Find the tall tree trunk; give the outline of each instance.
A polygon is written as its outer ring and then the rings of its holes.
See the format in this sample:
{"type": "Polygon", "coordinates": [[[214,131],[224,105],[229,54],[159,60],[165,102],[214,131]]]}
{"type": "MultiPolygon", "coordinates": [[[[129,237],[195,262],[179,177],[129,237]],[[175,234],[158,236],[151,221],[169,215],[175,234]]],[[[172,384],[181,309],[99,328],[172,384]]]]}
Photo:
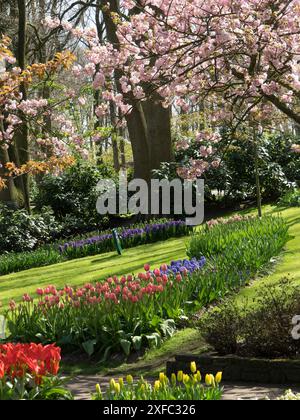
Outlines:
{"type": "Polygon", "coordinates": [[[262,216],[262,203],[261,188],[259,170],[259,159],[258,142],[256,128],[253,129],[254,143],[254,153],[255,171],[256,187],[257,197],[257,201],[258,215],[260,219],[262,216]]]}
{"type": "Polygon", "coordinates": [[[173,158],[173,153],[171,131],[171,109],[169,108],[165,109],[161,104],[159,96],[156,101],[154,100],[149,100],[143,104],[144,113],[147,123],[147,133],[150,151],[150,164],[151,170],[155,169],[159,169],[162,162],[171,162],[173,158]]]}
{"type": "Polygon", "coordinates": [[[120,171],[119,153],[118,144],[118,135],[116,125],[117,127],[116,113],[116,109],[115,105],[111,100],[110,102],[110,114],[112,129],[111,138],[112,142],[113,156],[114,168],[117,173],[120,171]]]}
{"type": "MultiPolygon", "coordinates": [[[[18,0],[19,23],[18,32],[18,45],[17,58],[18,64],[21,69],[25,69],[26,65],[26,0],[18,0]]],[[[14,140],[14,150],[15,160],[19,167],[29,161],[29,157],[28,130],[27,123],[25,121],[17,130],[14,140]]],[[[29,183],[29,176],[25,174],[16,179],[16,184],[21,189],[24,201],[24,207],[30,212],[29,183]]],[[[27,99],[26,85],[22,84],[20,89],[22,94],[23,100],[27,99]]]]}
{"type": "Polygon", "coordinates": [[[121,163],[121,167],[124,171],[126,168],[126,162],[125,145],[125,140],[124,136],[125,134],[123,129],[121,128],[119,133],[120,137],[120,153],[121,163]]]}
{"type": "Polygon", "coordinates": [[[150,183],[151,177],[151,170],[150,151],[148,141],[147,124],[142,106],[138,103],[133,105],[133,110],[126,118],[130,142],[131,142],[134,162],[134,174],[135,178],[143,179],[150,183]]]}
{"type": "MultiPolygon", "coordinates": [[[[7,188],[0,190],[0,202],[4,203],[10,207],[16,209],[19,207],[19,201],[18,192],[13,178],[7,178],[7,188]]],[[[7,150],[0,147],[0,177],[5,179],[5,166],[10,160],[9,155],[7,150]]],[[[3,123],[0,120],[1,127],[1,131],[4,131],[3,123]]]]}

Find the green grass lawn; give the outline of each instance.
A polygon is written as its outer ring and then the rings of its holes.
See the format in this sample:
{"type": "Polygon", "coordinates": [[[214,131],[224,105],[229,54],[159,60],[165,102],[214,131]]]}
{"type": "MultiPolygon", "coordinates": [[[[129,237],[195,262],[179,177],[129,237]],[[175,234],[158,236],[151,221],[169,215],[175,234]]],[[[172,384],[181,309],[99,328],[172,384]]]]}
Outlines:
{"type": "Polygon", "coordinates": [[[104,280],[112,275],[120,275],[138,272],[143,269],[144,263],[149,263],[153,267],[158,267],[163,263],[170,263],[171,260],[181,259],[186,257],[186,243],[189,238],[178,238],[152,244],[145,245],[123,251],[123,256],[119,256],[114,252],[99,255],[70,261],[45,267],[32,269],[0,277],[0,301],[2,304],[2,311],[7,305],[10,299],[14,299],[18,302],[24,293],[33,293],[39,287],[43,287],[52,284],[58,287],[63,287],[67,284],[72,286],[81,285],[87,282],[93,282],[104,280]]]}

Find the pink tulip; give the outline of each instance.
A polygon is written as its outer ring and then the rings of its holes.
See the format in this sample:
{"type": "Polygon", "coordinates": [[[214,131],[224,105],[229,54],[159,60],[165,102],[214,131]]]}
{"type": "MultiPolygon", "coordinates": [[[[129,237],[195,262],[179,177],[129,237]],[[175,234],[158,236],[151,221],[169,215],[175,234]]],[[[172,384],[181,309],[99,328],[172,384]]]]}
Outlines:
{"type": "Polygon", "coordinates": [[[167,271],[168,270],[168,266],[165,264],[164,263],[161,267],[162,272],[163,271],[167,271]]]}
{"type": "Polygon", "coordinates": [[[176,280],[179,284],[182,280],[182,276],[179,274],[177,274],[176,276],[176,280]]]}

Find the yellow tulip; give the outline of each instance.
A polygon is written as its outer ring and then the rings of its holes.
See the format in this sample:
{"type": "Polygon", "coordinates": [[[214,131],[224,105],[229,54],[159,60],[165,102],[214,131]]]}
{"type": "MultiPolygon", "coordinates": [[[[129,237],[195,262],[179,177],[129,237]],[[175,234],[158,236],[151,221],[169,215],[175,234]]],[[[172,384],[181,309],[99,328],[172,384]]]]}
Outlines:
{"type": "Polygon", "coordinates": [[[115,388],[116,383],[114,379],[111,379],[110,382],[110,386],[111,390],[114,390],[115,388]]]}
{"type": "Polygon", "coordinates": [[[161,382],[158,380],[156,381],[155,382],[154,387],[155,391],[159,391],[159,390],[161,386],[161,382]]]}
{"type": "Polygon", "coordinates": [[[133,379],[132,375],[127,375],[126,380],[129,385],[132,385],[133,383],[133,379]]]}
{"type": "Polygon", "coordinates": [[[172,385],[176,385],[177,379],[175,374],[174,372],[171,376],[171,381],[172,385]]]}
{"type": "Polygon", "coordinates": [[[201,382],[202,381],[202,377],[200,371],[197,371],[197,375],[196,373],[198,382],[201,382]]]}
{"type": "Polygon", "coordinates": [[[122,390],[123,386],[124,388],[124,379],[123,378],[119,378],[119,381],[118,381],[122,390]]]}
{"type": "Polygon", "coordinates": [[[205,378],[205,382],[207,386],[211,386],[212,384],[212,375],[208,374],[207,374],[205,378]]]}
{"type": "Polygon", "coordinates": [[[119,383],[115,383],[115,385],[114,389],[117,394],[120,394],[121,390],[120,384],[119,383]]]}
{"type": "Polygon", "coordinates": [[[216,386],[215,379],[213,375],[211,375],[212,387],[215,387],[216,386]]]}
{"type": "Polygon", "coordinates": [[[222,381],[222,372],[218,372],[215,378],[215,382],[218,384],[220,384],[222,381]]]}
{"type": "Polygon", "coordinates": [[[192,373],[195,374],[197,371],[197,367],[195,362],[191,362],[190,368],[192,373]]]}
{"type": "Polygon", "coordinates": [[[184,374],[183,377],[183,382],[184,384],[188,384],[190,380],[190,376],[186,374],[184,374]]]}
{"type": "Polygon", "coordinates": [[[165,376],[163,372],[162,371],[159,375],[159,381],[162,383],[166,382],[165,381],[165,376]]]}
{"type": "Polygon", "coordinates": [[[96,391],[99,396],[103,395],[102,394],[101,388],[99,384],[97,384],[96,387],[96,391]]]}
{"type": "Polygon", "coordinates": [[[177,378],[178,382],[182,382],[183,378],[183,371],[179,371],[177,374],[177,378]]]}
{"type": "Polygon", "coordinates": [[[211,374],[207,374],[209,375],[206,375],[205,381],[207,386],[210,386],[215,387],[215,379],[213,375],[211,374]]]}

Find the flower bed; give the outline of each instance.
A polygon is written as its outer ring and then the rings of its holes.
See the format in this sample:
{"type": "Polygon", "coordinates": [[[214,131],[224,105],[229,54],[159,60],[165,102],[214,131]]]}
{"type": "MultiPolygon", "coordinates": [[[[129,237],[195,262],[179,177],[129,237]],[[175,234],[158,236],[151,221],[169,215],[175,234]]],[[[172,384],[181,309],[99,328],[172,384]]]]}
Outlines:
{"type": "Polygon", "coordinates": [[[194,299],[198,301],[199,307],[202,307],[225,296],[231,291],[240,288],[246,284],[267,264],[276,256],[279,255],[289,238],[288,227],[284,220],[280,217],[274,217],[266,216],[261,219],[257,218],[253,218],[246,220],[237,221],[234,223],[216,225],[214,228],[208,228],[204,229],[192,236],[187,253],[190,258],[205,255],[208,261],[206,267],[198,275],[198,281],[196,284],[194,299]]]}
{"type": "Polygon", "coordinates": [[[12,339],[17,339],[24,342],[30,341],[46,343],[57,342],[66,352],[78,348],[85,351],[90,355],[98,352],[103,357],[107,355],[109,351],[118,351],[123,350],[128,356],[132,350],[138,351],[144,346],[158,346],[164,337],[169,337],[174,333],[177,321],[181,319],[191,308],[187,303],[190,299],[196,286],[196,275],[202,268],[207,260],[203,257],[198,260],[173,261],[170,265],[163,264],[159,269],[150,270],[149,266],[145,264],[145,272],[141,272],[136,276],[111,277],[105,282],[94,284],[87,284],[79,289],[66,286],[63,290],[58,290],[53,286],[37,289],[36,299],[26,293],[23,297],[23,302],[18,305],[12,301],[6,315],[12,339]]]}
{"type": "Polygon", "coordinates": [[[33,344],[14,344],[10,343],[8,344],[0,345],[0,400],[37,399],[72,399],[70,393],[63,389],[61,380],[57,377],[61,358],[60,353],[60,348],[53,345],[44,346],[33,344]]]}
{"type": "MultiPolygon", "coordinates": [[[[179,237],[188,235],[191,231],[191,227],[186,226],[185,221],[165,221],[161,223],[154,223],[128,229],[119,230],[118,233],[123,248],[131,248],[140,245],[166,240],[172,237],[179,237]]],[[[59,248],[60,253],[69,259],[73,259],[113,251],[115,247],[113,240],[113,235],[110,233],[106,233],[99,236],[95,236],[90,238],[69,242],[62,245],[59,248]]]]}
{"type": "MultiPolygon", "coordinates": [[[[201,374],[197,367],[196,362],[190,363],[190,373],[187,374],[182,371],[176,373],[172,373],[170,380],[164,373],[160,373],[158,379],[152,384],[142,378],[135,384],[132,375],[127,375],[126,380],[119,378],[119,380],[111,379],[108,389],[103,393],[99,385],[96,386],[96,392],[92,397],[93,400],[146,400],[150,401],[155,400],[165,401],[172,400],[220,400],[223,392],[220,386],[222,379],[222,373],[218,372],[215,376],[209,373],[205,377],[205,383],[203,383],[201,374]]],[[[190,414],[194,414],[192,411],[190,414]]]]}
{"type": "Polygon", "coordinates": [[[288,227],[285,221],[281,217],[265,216],[262,218],[254,218],[238,220],[234,223],[221,224],[215,225],[213,229],[204,229],[193,235],[188,248],[188,255],[194,257],[198,255],[204,255],[208,258],[218,255],[228,254],[228,260],[237,260],[244,265],[245,252],[248,248],[250,258],[255,263],[255,259],[260,257],[265,258],[266,253],[269,257],[270,249],[273,253],[270,257],[276,255],[278,248],[281,249],[288,239],[288,227]],[[255,250],[255,255],[252,254],[255,250]]]}

